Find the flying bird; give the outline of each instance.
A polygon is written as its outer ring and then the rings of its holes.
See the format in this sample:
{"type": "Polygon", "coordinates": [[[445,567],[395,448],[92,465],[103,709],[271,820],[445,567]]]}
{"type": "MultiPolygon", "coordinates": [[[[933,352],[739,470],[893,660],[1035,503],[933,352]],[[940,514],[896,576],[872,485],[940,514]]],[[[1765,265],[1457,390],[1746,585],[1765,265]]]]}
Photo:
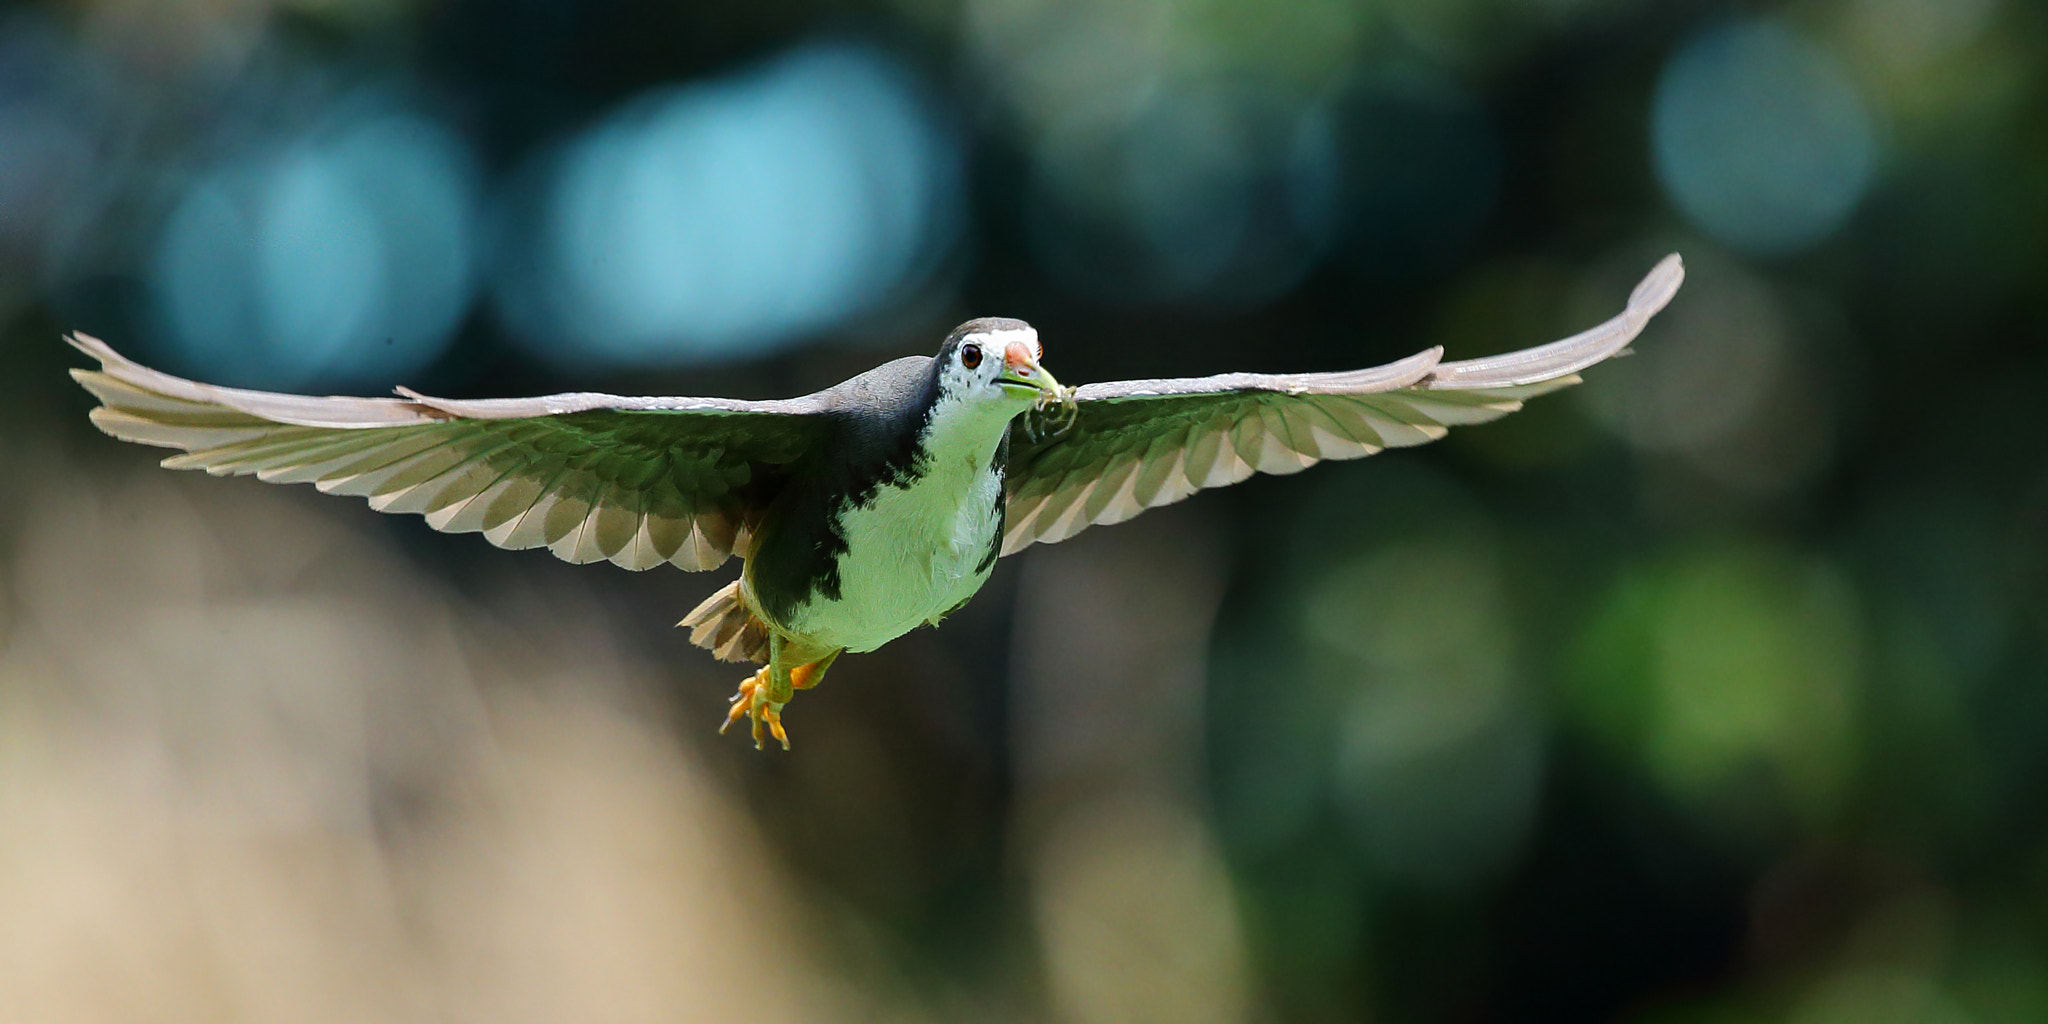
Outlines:
{"type": "Polygon", "coordinates": [[[571,563],[607,560],[625,568],[713,569],[737,553],[743,572],[678,623],[720,659],[762,665],[740,684],[723,727],[748,719],[757,748],[765,730],[788,749],[781,713],[796,691],[815,686],[842,652],[868,652],[921,625],[936,624],[981,589],[998,558],[1261,473],[1292,474],[1324,459],[1349,459],[1438,439],[1451,426],[1489,421],[1520,408],[1523,400],[1578,382],[1577,372],[1619,353],[1680,288],[1684,268],[1675,254],[1656,264],[1615,318],[1565,340],[1491,357],[1446,363],[1440,347],[1370,370],[1301,374],[1242,373],[1062,386],[1044,366],[1038,333],[1022,320],[983,317],[955,327],[934,355],[901,357],[807,397],[767,401],[571,393],[524,399],[449,400],[398,388],[399,398],[307,397],[203,384],[143,367],[81,332],[66,339],[101,365],[70,372],[101,401],[90,419],[115,438],[183,450],[161,464],[363,496],[377,511],[421,513],[435,530],[478,533],[504,549],[546,548],[571,563]]]}

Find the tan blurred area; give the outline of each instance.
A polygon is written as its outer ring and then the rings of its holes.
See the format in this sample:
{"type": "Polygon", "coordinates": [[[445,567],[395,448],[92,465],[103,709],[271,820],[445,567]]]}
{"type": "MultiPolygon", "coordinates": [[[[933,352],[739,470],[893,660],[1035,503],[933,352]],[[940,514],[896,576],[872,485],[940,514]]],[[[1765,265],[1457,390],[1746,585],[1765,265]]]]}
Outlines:
{"type": "Polygon", "coordinates": [[[556,1021],[819,1020],[824,986],[786,886],[747,819],[671,729],[652,669],[626,655],[576,594],[458,594],[348,526],[361,508],[322,509],[252,483],[174,476],[143,463],[120,473],[29,472],[44,484],[31,508],[12,507],[0,652],[0,992],[10,1023],[104,1021],[556,1021]]]}
{"type": "MultiPolygon", "coordinates": [[[[799,709],[796,754],[758,753],[674,708],[672,685],[721,687],[730,665],[651,666],[602,615],[598,590],[540,590],[511,570],[500,585],[460,589],[399,551],[366,510],[311,493],[167,472],[132,458],[122,470],[71,467],[43,451],[16,478],[43,481],[32,502],[11,504],[0,632],[0,982],[8,1024],[92,1021],[768,1021],[1012,1019],[1214,1022],[1248,1019],[1252,997],[1235,893],[1198,791],[1203,658],[1221,584],[1212,526],[1199,512],[1163,512],[1154,530],[1096,533],[1028,563],[1017,599],[1012,727],[1018,786],[1005,847],[1025,913],[1004,929],[1019,948],[992,972],[913,990],[899,977],[917,958],[880,938],[874,907],[851,906],[778,854],[776,829],[826,836],[833,871],[871,880],[917,870],[916,830],[895,805],[918,785],[888,776],[891,742],[814,698],[799,709]],[[789,773],[788,806],[762,818],[734,784],[733,767],[789,773]]],[[[927,670],[966,689],[943,663],[927,670]]]]}

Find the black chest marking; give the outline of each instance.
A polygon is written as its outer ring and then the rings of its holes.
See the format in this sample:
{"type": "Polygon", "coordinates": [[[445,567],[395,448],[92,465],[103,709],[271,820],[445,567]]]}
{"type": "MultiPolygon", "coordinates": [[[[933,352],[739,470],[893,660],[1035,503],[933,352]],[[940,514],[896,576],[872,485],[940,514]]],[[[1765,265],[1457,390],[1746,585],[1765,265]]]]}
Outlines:
{"type": "MultiPolygon", "coordinates": [[[[976,567],[977,575],[988,572],[1001,555],[1007,527],[1007,486],[999,486],[996,501],[995,529],[988,548],[976,567]]],[[[1009,436],[1006,432],[997,447],[989,468],[996,476],[999,484],[1006,484],[1006,474],[1010,445],[1009,436]]]]}
{"type": "Polygon", "coordinates": [[[773,621],[788,622],[794,610],[816,598],[838,601],[843,593],[839,565],[848,548],[842,518],[848,509],[871,506],[882,486],[907,487],[926,474],[930,457],[920,445],[936,390],[936,377],[929,372],[867,382],[870,387],[830,414],[832,425],[826,440],[772,505],[759,530],[757,548],[747,568],[763,612],[773,621]]]}

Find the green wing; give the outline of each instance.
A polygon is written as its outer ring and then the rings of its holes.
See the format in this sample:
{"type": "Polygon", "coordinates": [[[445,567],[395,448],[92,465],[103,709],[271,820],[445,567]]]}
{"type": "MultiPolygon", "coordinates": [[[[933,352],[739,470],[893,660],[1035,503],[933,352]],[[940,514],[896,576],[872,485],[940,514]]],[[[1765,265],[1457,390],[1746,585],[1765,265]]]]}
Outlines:
{"type": "Polygon", "coordinates": [[[294,396],[221,387],[185,380],[135,364],[95,338],[75,333],[66,340],[101,362],[100,370],[73,369],[73,376],[104,403],[90,414],[99,429],[125,440],[180,449],[162,465],[285,483],[309,482],[324,492],[363,496],[378,511],[420,513],[438,531],[482,533],[497,546],[518,549],[544,546],[571,563],[607,560],[636,571],[666,562],[690,570],[710,569],[746,546],[747,532],[785,479],[788,468],[814,445],[826,427],[816,398],[768,402],[573,394],[530,399],[450,401],[407,393],[404,399],[294,396]]]}
{"type": "Polygon", "coordinates": [[[1675,294],[1683,279],[1683,263],[1674,254],[1661,261],[1635,288],[1623,313],[1581,334],[1542,346],[1475,360],[1444,363],[1437,348],[1382,367],[1337,373],[1283,375],[1239,373],[1202,378],[1126,381],[1083,386],[1076,391],[1074,419],[1065,430],[1050,435],[1022,417],[1012,433],[1004,555],[1039,542],[1059,542],[1090,526],[1115,523],[1205,489],[1238,482],[1257,472],[1291,474],[1325,459],[1355,459],[1392,447],[1422,444],[1442,436],[1449,426],[1485,422],[1518,410],[1525,399],[1579,382],[1576,373],[1621,351],[1675,294]]]}

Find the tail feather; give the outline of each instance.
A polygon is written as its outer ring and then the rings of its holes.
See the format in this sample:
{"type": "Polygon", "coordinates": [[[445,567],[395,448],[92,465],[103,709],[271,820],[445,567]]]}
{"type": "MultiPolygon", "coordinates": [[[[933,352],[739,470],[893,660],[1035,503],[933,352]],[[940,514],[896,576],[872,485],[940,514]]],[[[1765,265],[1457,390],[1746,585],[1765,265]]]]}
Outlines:
{"type": "Polygon", "coordinates": [[[680,621],[677,626],[691,629],[690,642],[711,650],[717,658],[727,661],[748,661],[759,664],[769,660],[769,634],[767,626],[747,604],[741,592],[741,580],[735,580],[706,599],[680,621]]]}

